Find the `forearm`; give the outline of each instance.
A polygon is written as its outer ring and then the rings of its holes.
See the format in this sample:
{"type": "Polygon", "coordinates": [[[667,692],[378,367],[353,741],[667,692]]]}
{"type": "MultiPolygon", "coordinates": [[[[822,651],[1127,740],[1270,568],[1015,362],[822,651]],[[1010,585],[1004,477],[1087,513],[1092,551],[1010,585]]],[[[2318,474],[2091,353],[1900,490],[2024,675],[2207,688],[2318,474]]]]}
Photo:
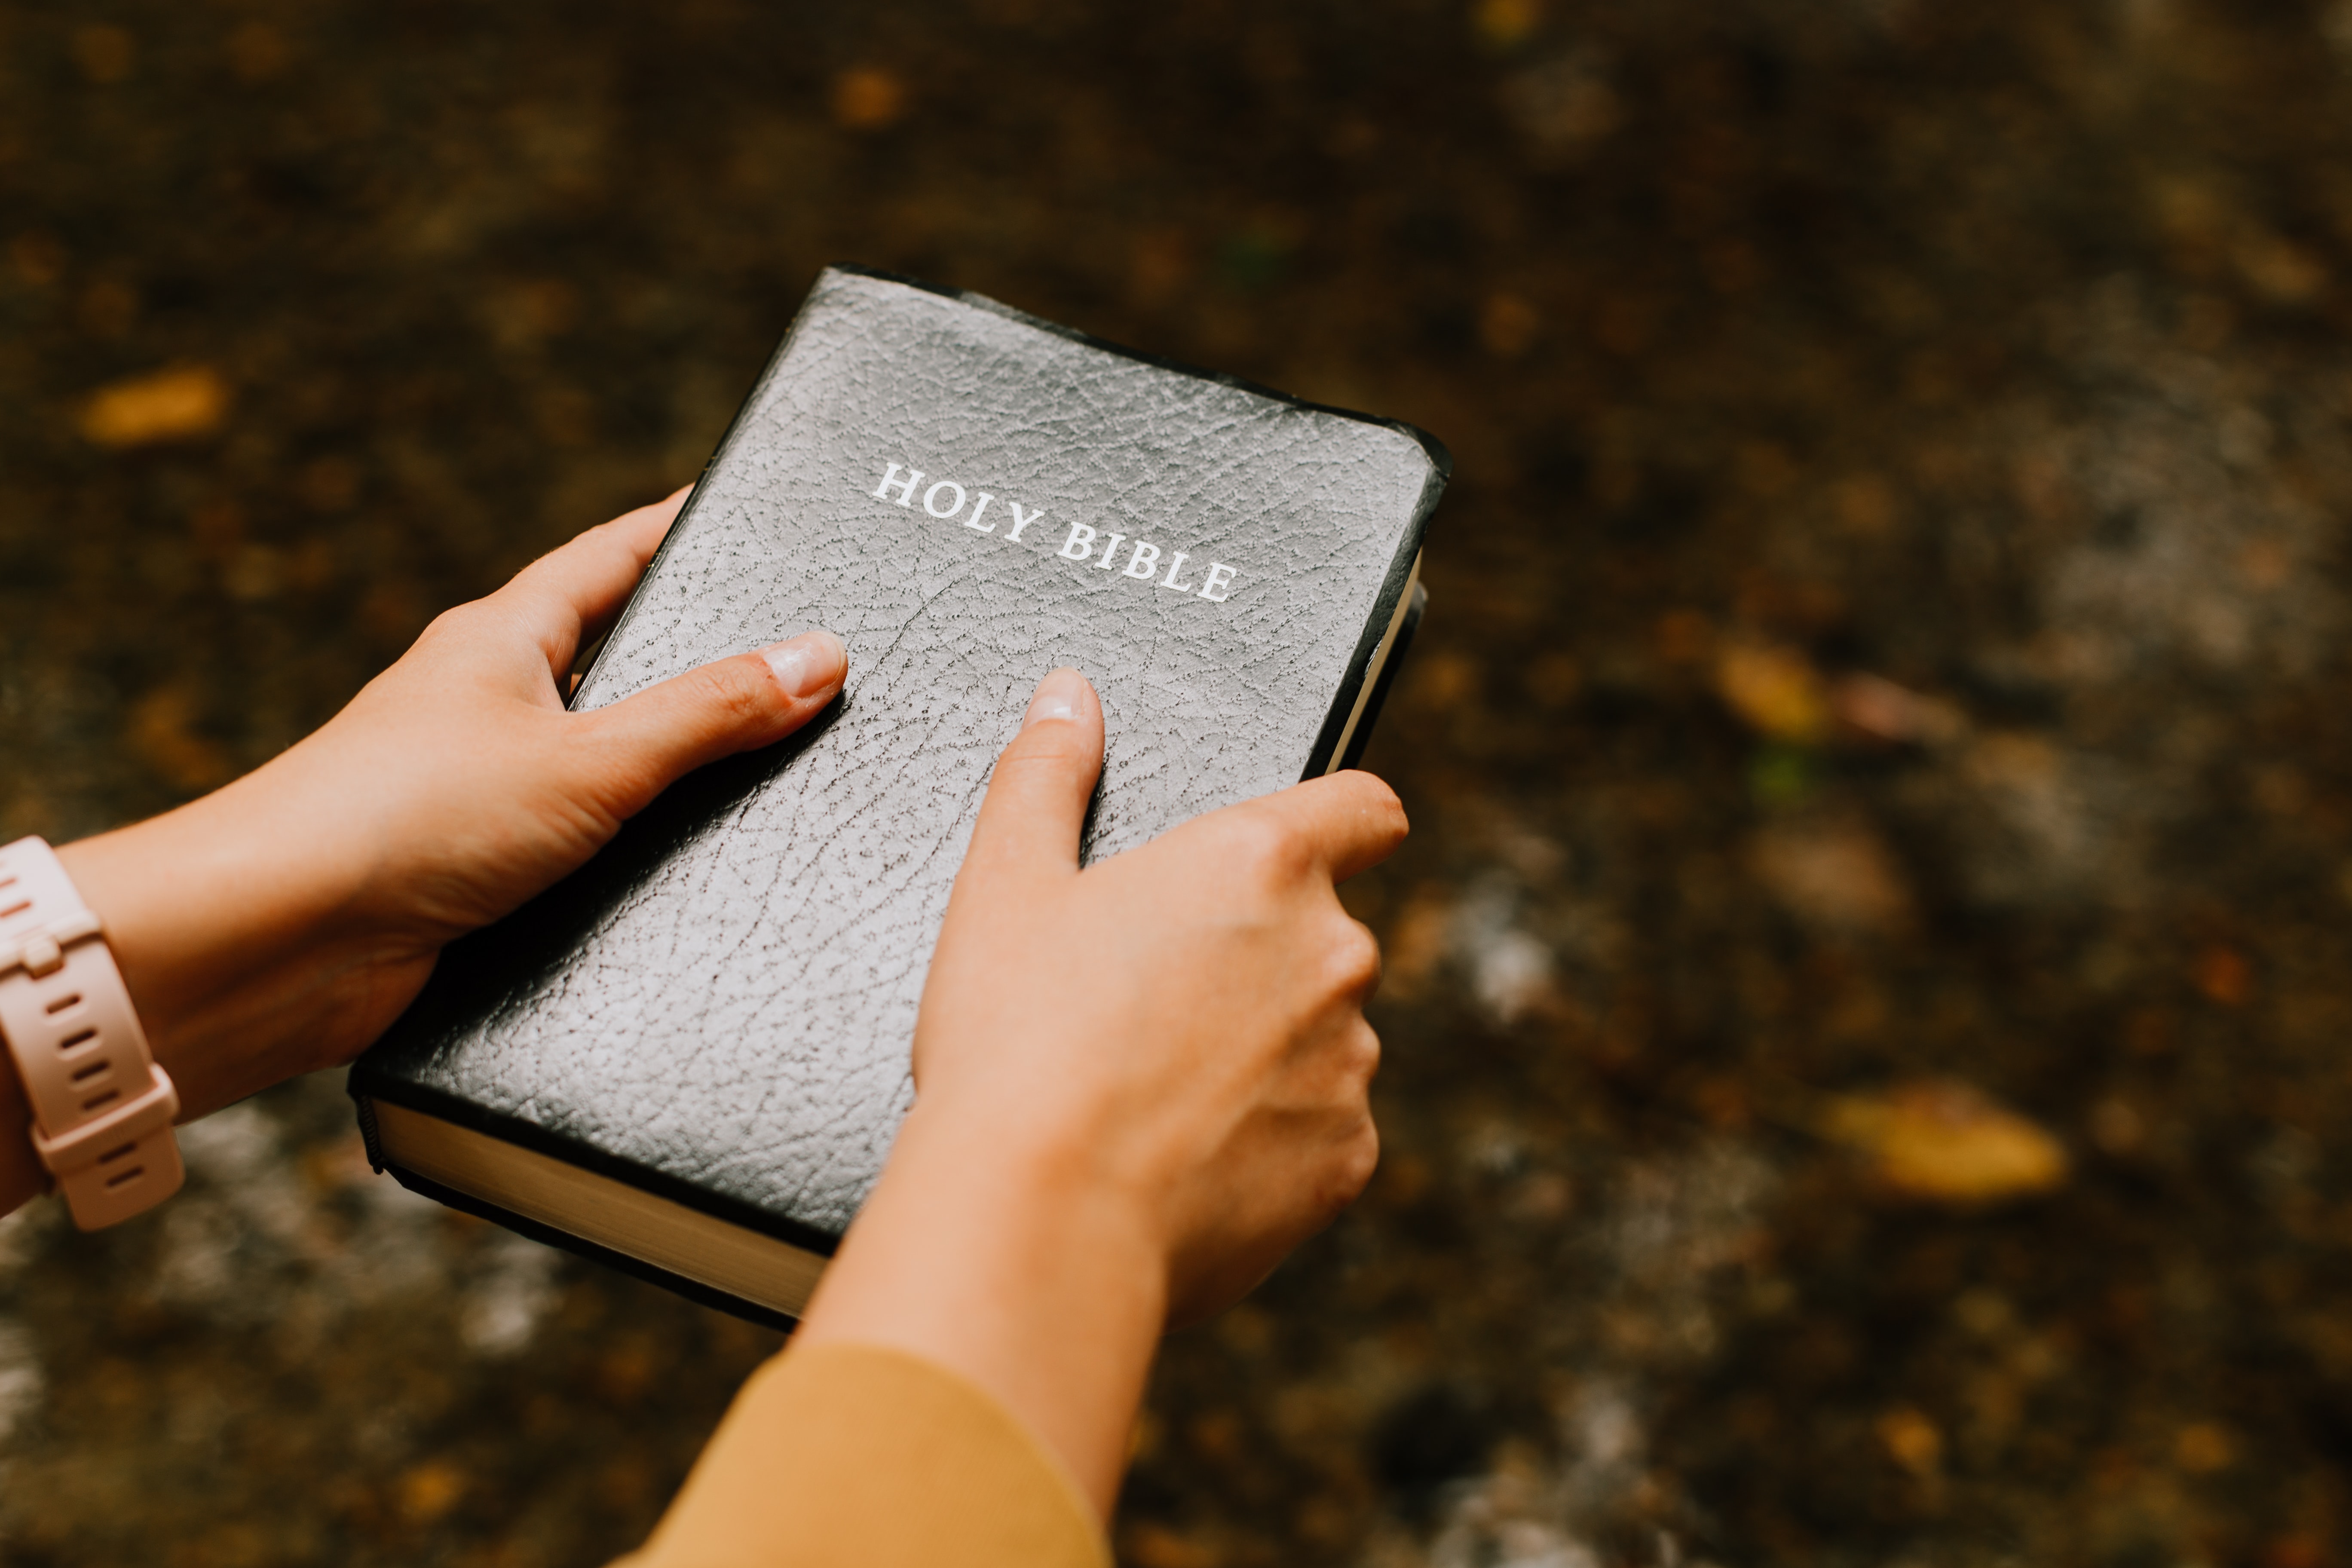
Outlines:
{"type": "MultiPolygon", "coordinates": [[[[210,797],[135,826],[63,847],[58,857],[81,899],[103,921],[107,942],[159,1066],[171,1077],[179,1094],[182,1121],[192,1120],[292,1075],[341,1059],[364,1042],[402,995],[400,964],[341,931],[341,907],[358,879],[315,849],[320,838],[299,821],[300,809],[267,770],[210,797]]],[[[29,1108],[14,1062],[0,1058],[0,1213],[13,1211],[46,1184],[29,1137],[29,1108]]]]}
{"type": "Polygon", "coordinates": [[[1100,1514],[1107,1517],[1116,1498],[1135,1415],[1167,1313],[1165,1248],[1144,1230],[1134,1205],[1096,1180],[1082,1153],[1021,1151],[991,1119],[928,1120],[921,1106],[907,1120],[885,1175],[847,1237],[795,1339],[798,1345],[872,1344],[906,1352],[953,1371],[994,1396],[1057,1455],[1100,1514]]]}

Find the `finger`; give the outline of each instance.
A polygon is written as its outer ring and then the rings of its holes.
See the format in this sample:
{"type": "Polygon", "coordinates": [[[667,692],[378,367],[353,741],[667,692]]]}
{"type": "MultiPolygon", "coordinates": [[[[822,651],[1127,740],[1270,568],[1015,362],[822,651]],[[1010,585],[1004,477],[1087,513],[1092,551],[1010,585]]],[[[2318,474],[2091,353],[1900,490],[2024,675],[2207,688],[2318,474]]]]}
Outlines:
{"type": "Polygon", "coordinates": [[[821,711],[839,691],[845,673],[846,652],[833,633],[817,629],[762,650],[706,664],[574,720],[593,741],[594,767],[600,786],[618,793],[605,802],[620,817],[631,816],[677,777],[719,758],[770,744],[798,729],[821,711]]]}
{"type": "Polygon", "coordinates": [[[1387,784],[1370,773],[1349,770],[1298,784],[1252,803],[1251,808],[1271,812],[1299,838],[1308,853],[1326,868],[1336,884],[1387,859],[1403,841],[1410,828],[1400,800],[1387,784]]]}
{"type": "Polygon", "coordinates": [[[662,500],[636,510],[586,531],[530,564],[491,598],[520,616],[546,656],[551,673],[560,681],[568,672],[580,648],[604,632],[625,604],[682,507],[688,489],[682,489],[662,500]]]}
{"type": "Polygon", "coordinates": [[[997,760],[959,880],[981,884],[1003,876],[1076,871],[1084,817],[1101,768],[1105,733],[1099,700],[1090,684],[1076,669],[1052,671],[1037,689],[1025,713],[1022,730],[997,760]]]}
{"type": "Polygon", "coordinates": [[[1381,973],[1381,956],[1378,940],[1366,925],[1341,912],[1329,942],[1327,960],[1336,992],[1360,1004],[1375,991],[1381,973]]]}

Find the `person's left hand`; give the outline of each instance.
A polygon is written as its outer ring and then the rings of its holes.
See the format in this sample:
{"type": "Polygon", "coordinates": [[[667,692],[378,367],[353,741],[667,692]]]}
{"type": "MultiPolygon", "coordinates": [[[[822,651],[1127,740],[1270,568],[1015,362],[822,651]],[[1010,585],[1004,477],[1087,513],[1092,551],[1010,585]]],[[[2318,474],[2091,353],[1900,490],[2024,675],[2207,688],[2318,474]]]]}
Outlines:
{"type": "MultiPolygon", "coordinates": [[[[187,1121],[288,1077],[345,1061],[385,1029],[420,988],[446,942],[499,917],[583,863],[675,778],[706,763],[783,738],[822,710],[838,692],[846,668],[842,643],[824,630],[707,665],[593,712],[566,712],[563,689],[576,655],[617,616],[682,504],[684,492],[583,533],[485,598],[446,612],[325,727],[247,777],[174,812],[59,850],[83,898],[99,914],[159,1060],[177,1084],[187,1121]]],[[[0,1139],[0,1213],[22,1200],[6,1165],[25,1145],[20,1105],[0,1139]]]]}

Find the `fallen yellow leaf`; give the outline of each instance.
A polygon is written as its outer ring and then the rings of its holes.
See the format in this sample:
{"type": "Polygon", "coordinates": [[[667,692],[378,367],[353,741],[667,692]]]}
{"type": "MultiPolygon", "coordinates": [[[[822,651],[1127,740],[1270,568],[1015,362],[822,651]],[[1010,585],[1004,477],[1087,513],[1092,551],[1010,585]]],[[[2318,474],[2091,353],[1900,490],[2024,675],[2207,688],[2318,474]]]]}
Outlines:
{"type": "Polygon", "coordinates": [[[1901,1405],[1884,1414],[1877,1423],[1877,1434],[1891,1457],[1906,1469],[1924,1478],[1934,1474],[1940,1467],[1943,1449],[1942,1434],[1931,1420],[1915,1408],[1901,1405]]]}
{"type": "Polygon", "coordinates": [[[1726,703],[1751,728],[1774,740],[1801,745],[1820,739],[1827,729],[1830,710],[1822,680],[1814,667],[1800,654],[1787,648],[1736,644],[1724,649],[1717,661],[1716,685],[1726,703]]]}
{"type": "Polygon", "coordinates": [[[2175,1459],[2181,1468],[2199,1474],[2210,1473],[2227,1468],[2233,1459],[2233,1447],[2226,1429],[2210,1423],[2196,1423],[2181,1428],[2176,1438],[2175,1459]]]}
{"type": "Polygon", "coordinates": [[[854,68],[841,73],[835,81],[832,104],[835,121],[845,129],[864,131],[883,129],[898,121],[905,112],[908,94],[904,81],[890,72],[876,68],[854,68]]]}
{"type": "Polygon", "coordinates": [[[1948,1080],[1930,1080],[1896,1088],[1884,1094],[1843,1097],[1832,1102],[1822,1121],[1826,1134],[1853,1148],[1867,1159],[1878,1182],[1892,1194],[1917,1200],[1959,1206],[1982,1206],[2049,1192],[2062,1186],[2069,1176],[2069,1158],[2055,1138],[2032,1121],[1997,1104],[1970,1086],[1948,1080]]]}
{"type": "Polygon", "coordinates": [[[1482,42],[1497,48],[1511,48],[1526,41],[1538,28],[1542,19],[1539,0],[1480,0],[1474,13],[1474,26],[1482,42]]]}
{"type": "Polygon", "coordinates": [[[209,366],[196,365],[168,369],[111,384],[93,394],[83,409],[79,426],[86,437],[100,446],[121,448],[203,436],[216,430],[225,421],[230,399],[228,385],[219,374],[209,366]]]}
{"type": "Polygon", "coordinates": [[[414,1524],[430,1524],[442,1519],[460,1501],[466,1488],[466,1477],[452,1466],[443,1461],[426,1461],[405,1471],[396,1483],[402,1516],[414,1524]]]}
{"type": "Polygon", "coordinates": [[[2195,962],[2192,974],[2198,989],[2209,999],[2222,1005],[2236,1006],[2243,1005],[2251,994],[2252,976],[2251,965],[2242,954],[2224,944],[2213,944],[2201,951],[2195,962]]]}

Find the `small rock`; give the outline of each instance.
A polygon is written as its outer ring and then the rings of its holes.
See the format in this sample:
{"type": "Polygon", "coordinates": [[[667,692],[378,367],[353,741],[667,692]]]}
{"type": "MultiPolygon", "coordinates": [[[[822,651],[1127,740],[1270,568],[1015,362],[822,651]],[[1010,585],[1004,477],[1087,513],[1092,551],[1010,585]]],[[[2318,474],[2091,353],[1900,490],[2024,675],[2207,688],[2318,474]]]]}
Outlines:
{"type": "Polygon", "coordinates": [[[1831,691],[1831,704],[1838,719],[1849,729],[1864,736],[1887,743],[1933,745],[1948,743],[1964,735],[1968,724],[1958,710],[1948,703],[1922,695],[1880,677],[1858,672],[1841,679],[1831,691]]]}
{"type": "Polygon", "coordinates": [[[1759,833],[1749,848],[1752,871],[1783,907],[1807,926],[1839,933],[1883,931],[1908,924],[1912,912],[1912,899],[1894,858],[1878,836],[1864,822],[1830,820],[1778,824],[1759,833]]]}

